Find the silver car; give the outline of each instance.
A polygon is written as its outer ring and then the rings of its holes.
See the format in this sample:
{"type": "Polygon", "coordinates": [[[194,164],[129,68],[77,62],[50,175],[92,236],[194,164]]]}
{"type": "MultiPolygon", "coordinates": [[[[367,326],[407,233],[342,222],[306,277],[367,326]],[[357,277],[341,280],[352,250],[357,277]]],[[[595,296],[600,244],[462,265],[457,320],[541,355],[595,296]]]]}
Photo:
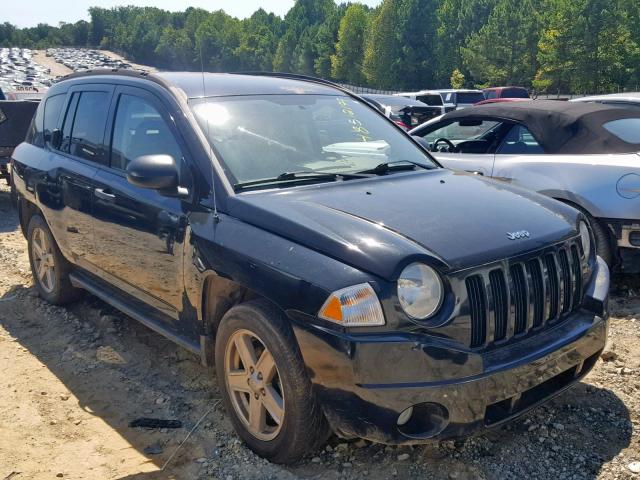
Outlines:
{"type": "Polygon", "coordinates": [[[621,93],[583,97],[570,100],[572,102],[579,102],[598,103],[625,108],[634,108],[640,110],[640,92],[627,92],[621,93]]]}
{"type": "Polygon", "coordinates": [[[590,220],[599,255],[611,266],[618,266],[622,272],[640,273],[640,153],[640,111],[593,103],[550,101],[533,101],[490,104],[452,112],[424,124],[410,131],[445,167],[487,176],[536,191],[571,205],[585,213],[590,220]]]}

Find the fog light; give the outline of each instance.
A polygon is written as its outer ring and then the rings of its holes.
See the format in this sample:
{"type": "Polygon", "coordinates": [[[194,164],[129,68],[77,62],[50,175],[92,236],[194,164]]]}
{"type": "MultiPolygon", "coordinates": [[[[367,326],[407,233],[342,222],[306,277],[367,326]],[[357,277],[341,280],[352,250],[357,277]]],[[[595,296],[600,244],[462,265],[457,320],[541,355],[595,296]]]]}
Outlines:
{"type": "Polygon", "coordinates": [[[449,422],[449,412],[444,406],[437,403],[427,402],[409,407],[401,413],[397,420],[399,432],[407,437],[417,439],[426,439],[434,437],[442,432],[447,426],[449,422]]]}
{"type": "Polygon", "coordinates": [[[408,407],[410,408],[405,409],[399,416],[397,420],[397,425],[400,426],[404,425],[408,422],[411,417],[413,413],[413,407],[408,407]]]}

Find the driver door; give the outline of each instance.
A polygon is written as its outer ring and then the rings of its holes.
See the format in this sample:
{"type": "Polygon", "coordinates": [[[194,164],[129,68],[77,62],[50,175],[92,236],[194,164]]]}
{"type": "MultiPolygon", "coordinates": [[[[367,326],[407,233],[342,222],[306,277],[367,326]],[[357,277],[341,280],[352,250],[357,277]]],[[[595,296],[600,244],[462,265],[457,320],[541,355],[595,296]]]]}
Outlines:
{"type": "Polygon", "coordinates": [[[432,154],[443,166],[450,169],[464,171],[490,177],[493,173],[495,156],[493,152],[495,139],[500,122],[489,120],[478,120],[466,125],[465,121],[439,122],[418,133],[429,143],[432,154]],[[451,152],[451,145],[456,147],[464,145],[469,146],[460,152],[451,152]]]}

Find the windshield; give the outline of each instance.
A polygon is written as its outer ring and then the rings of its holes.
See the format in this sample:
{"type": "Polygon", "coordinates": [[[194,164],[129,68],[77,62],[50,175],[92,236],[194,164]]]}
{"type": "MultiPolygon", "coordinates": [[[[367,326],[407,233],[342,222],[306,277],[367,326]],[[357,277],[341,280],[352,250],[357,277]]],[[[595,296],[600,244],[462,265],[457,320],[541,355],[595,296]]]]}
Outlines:
{"type": "Polygon", "coordinates": [[[422,94],[416,96],[416,99],[425,104],[431,106],[442,106],[443,104],[442,97],[438,94],[422,94]]]}
{"type": "Polygon", "coordinates": [[[484,94],[481,92],[458,92],[456,95],[458,104],[474,104],[479,102],[485,100],[484,94]]]}
{"type": "Polygon", "coordinates": [[[279,176],[286,172],[353,173],[373,169],[381,164],[402,161],[420,163],[435,167],[434,162],[404,134],[366,105],[347,96],[309,95],[292,94],[222,97],[190,100],[190,105],[201,128],[222,163],[226,174],[234,185],[279,176]]]}

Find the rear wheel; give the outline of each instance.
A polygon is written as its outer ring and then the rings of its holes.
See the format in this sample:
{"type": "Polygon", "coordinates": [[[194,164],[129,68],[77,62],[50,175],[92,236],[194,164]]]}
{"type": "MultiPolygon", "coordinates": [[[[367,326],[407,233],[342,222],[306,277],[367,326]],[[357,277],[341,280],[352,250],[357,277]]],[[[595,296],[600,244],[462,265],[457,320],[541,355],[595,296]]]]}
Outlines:
{"type": "Polygon", "coordinates": [[[79,297],[81,291],[73,287],[69,279],[69,265],[61,253],[47,225],[41,216],[33,215],[29,222],[27,238],[30,263],[36,289],[41,297],[53,304],[60,305],[74,300],[79,297]]]}
{"type": "Polygon", "coordinates": [[[313,393],[311,384],[290,326],[280,311],[266,302],[258,300],[239,305],[229,310],[222,320],[216,335],[216,372],[224,403],[238,434],[254,452],[272,461],[279,463],[293,463],[327,440],[329,432],[328,425],[313,393]]]}

